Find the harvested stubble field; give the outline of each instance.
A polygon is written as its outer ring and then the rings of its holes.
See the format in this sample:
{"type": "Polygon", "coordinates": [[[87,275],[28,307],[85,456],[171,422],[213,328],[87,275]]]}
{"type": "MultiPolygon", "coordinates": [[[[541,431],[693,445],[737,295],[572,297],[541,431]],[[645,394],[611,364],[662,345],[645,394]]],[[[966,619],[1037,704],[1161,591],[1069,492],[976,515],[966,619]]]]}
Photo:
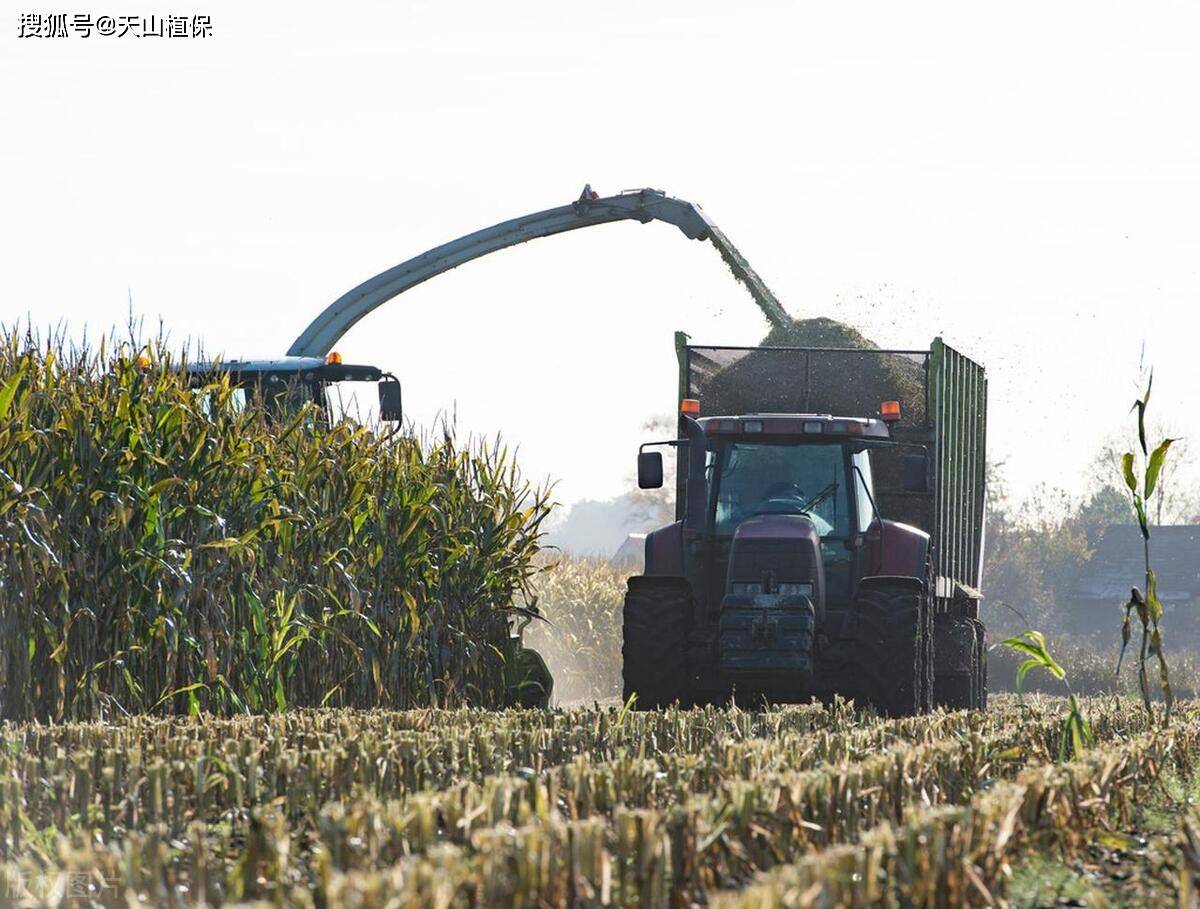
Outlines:
{"type": "Polygon", "coordinates": [[[1186,703],[1169,728],[1151,727],[1136,703],[1103,697],[1084,701],[1098,744],[1076,763],[1056,764],[1062,704],[1055,699],[1001,696],[987,713],[958,712],[889,721],[856,713],[846,705],[637,713],[614,708],[567,711],[297,711],[262,718],[134,718],[110,725],[5,725],[0,760],[0,883],[7,902],[112,906],[221,904],[240,901],[322,906],[902,906],[1001,905],[1025,888],[1037,863],[1065,864],[1077,886],[1107,888],[1109,902],[1174,902],[1194,860],[1197,825],[1182,794],[1200,748],[1200,711],[1186,703]],[[1150,809],[1157,810],[1153,842],[1142,842],[1150,809]]]}

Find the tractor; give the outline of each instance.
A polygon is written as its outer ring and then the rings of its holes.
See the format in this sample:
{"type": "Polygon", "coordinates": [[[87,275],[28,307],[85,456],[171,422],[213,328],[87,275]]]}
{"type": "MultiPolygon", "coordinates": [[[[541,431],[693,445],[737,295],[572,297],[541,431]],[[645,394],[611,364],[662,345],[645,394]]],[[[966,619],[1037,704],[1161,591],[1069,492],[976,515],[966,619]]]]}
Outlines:
{"type": "Polygon", "coordinates": [[[927,351],[697,347],[678,335],[680,413],[678,438],[643,444],[638,456],[638,485],[646,490],[664,486],[663,446],[676,450],[676,521],[646,535],[644,575],[630,577],[623,609],[623,695],[637,709],[750,700],[793,701],[847,697],[889,716],[918,714],[935,707],[986,708],[986,651],[978,607],[983,548],[986,381],[982,367],[937,339],[927,351]]]}

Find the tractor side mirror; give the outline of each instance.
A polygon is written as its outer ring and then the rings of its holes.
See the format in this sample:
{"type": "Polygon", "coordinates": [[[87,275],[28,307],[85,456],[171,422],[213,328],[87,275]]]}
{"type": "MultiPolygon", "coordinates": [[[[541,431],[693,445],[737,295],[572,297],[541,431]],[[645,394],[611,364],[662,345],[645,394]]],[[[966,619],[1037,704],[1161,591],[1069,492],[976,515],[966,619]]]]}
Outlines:
{"type": "Polygon", "coordinates": [[[905,454],[902,459],[902,488],[905,492],[922,493],[928,493],[929,489],[928,482],[928,455],[923,452],[918,454],[905,454]]]}
{"type": "Polygon", "coordinates": [[[650,452],[643,451],[638,453],[638,486],[642,489],[653,489],[662,488],[664,481],[663,460],[661,452],[654,451],[650,452]]]}
{"type": "Polygon", "coordinates": [[[398,380],[391,378],[385,378],[378,383],[379,403],[379,416],[382,421],[397,422],[402,421],[402,405],[401,386],[398,380]]]}

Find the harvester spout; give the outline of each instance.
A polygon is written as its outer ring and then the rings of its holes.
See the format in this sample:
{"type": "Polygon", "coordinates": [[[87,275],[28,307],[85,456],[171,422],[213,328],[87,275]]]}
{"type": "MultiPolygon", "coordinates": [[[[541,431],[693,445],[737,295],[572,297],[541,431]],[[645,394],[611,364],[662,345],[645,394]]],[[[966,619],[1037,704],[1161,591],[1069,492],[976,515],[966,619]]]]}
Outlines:
{"type": "Polygon", "coordinates": [[[289,347],[289,356],[325,356],[353,325],[376,308],[414,286],[466,262],[498,250],[546,236],[615,221],[632,220],[644,223],[657,220],[675,225],[688,239],[712,241],[739,281],[743,281],[773,327],[791,323],[777,299],[719,229],[712,223],[697,204],[670,197],[658,190],[642,189],[606,197],[597,196],[587,185],[577,202],[503,222],[464,236],[434,248],[374,276],[341,296],[322,312],[289,347]]]}

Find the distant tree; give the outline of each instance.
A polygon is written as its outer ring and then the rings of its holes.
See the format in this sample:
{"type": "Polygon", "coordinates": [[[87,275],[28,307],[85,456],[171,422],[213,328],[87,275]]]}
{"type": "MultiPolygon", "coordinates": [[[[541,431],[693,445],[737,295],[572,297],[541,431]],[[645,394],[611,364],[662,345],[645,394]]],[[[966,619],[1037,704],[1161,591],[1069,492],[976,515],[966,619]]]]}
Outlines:
{"type": "Polygon", "coordinates": [[[1095,548],[1108,526],[1130,523],[1128,498],[1126,494],[1109,482],[1094,492],[1078,508],[1075,518],[1081,526],[1086,537],[1089,548],[1095,548]]]}
{"type": "MultiPolygon", "coordinates": [[[[1064,604],[1094,546],[1089,531],[1098,534],[1093,525],[1102,519],[1095,514],[1091,499],[1081,505],[1060,489],[1040,485],[1021,501],[1013,502],[1004,480],[1002,464],[995,464],[988,470],[988,510],[983,593],[987,620],[999,634],[1020,634],[1032,624],[1050,634],[1065,631],[1067,615],[1064,604]]],[[[1107,495],[1098,498],[1096,507],[1108,509],[1107,495]]],[[[1122,517],[1129,506],[1121,498],[1122,517]]]]}

